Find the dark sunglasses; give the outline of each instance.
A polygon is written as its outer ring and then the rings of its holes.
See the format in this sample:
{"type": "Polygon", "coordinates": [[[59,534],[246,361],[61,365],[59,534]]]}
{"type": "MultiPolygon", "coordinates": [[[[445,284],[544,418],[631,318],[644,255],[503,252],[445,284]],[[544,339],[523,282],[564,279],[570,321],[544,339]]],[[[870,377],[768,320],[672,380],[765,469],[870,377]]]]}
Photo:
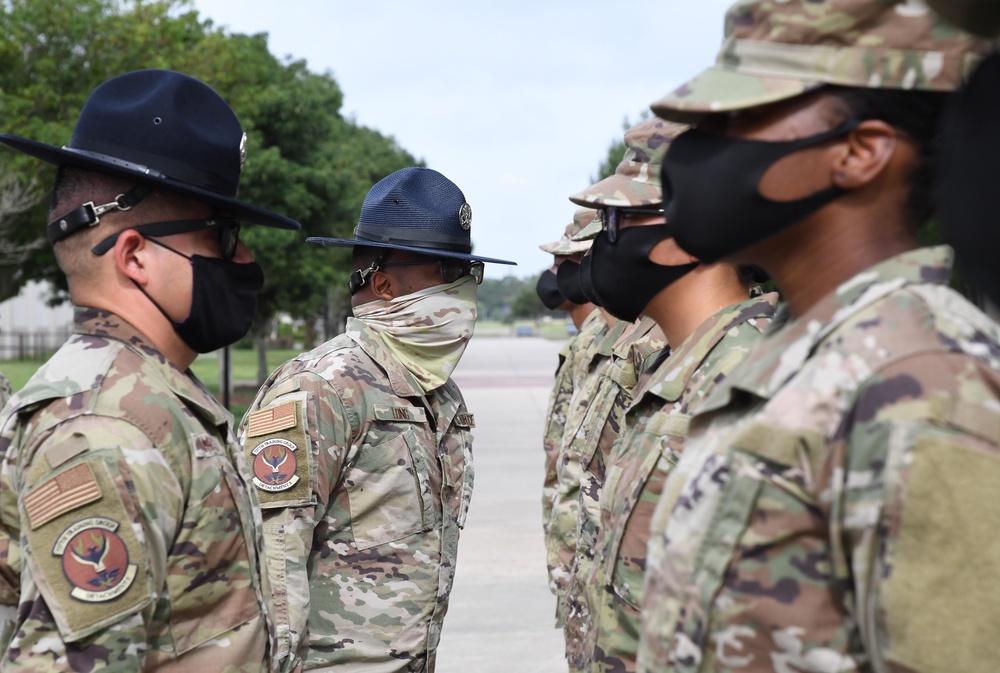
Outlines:
{"type": "Polygon", "coordinates": [[[622,223],[625,218],[630,217],[644,215],[664,215],[665,211],[661,208],[638,208],[606,207],[601,210],[602,221],[610,243],[616,243],[618,239],[622,223]]]}
{"type": "Polygon", "coordinates": [[[236,220],[223,218],[196,220],[180,220],[149,223],[120,231],[106,238],[92,248],[92,253],[99,256],[104,254],[110,250],[124,231],[133,230],[147,237],[153,238],[207,229],[211,230],[217,235],[220,253],[223,259],[232,260],[235,255],[239,242],[240,222],[236,220]]]}
{"type": "Polygon", "coordinates": [[[467,275],[471,275],[479,286],[483,282],[484,274],[484,263],[479,261],[449,260],[439,260],[441,261],[384,263],[378,266],[378,270],[393,267],[432,265],[439,265],[439,272],[445,283],[452,283],[467,275]]]}

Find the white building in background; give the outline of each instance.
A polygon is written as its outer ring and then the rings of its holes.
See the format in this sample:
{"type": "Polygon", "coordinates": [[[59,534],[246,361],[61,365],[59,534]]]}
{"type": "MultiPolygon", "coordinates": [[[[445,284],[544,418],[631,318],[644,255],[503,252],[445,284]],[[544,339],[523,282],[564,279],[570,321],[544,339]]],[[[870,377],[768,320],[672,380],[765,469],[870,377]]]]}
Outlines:
{"type": "Polygon", "coordinates": [[[48,306],[47,301],[53,294],[51,284],[33,281],[25,286],[17,296],[0,303],[0,333],[11,332],[34,332],[71,330],[73,321],[73,308],[68,302],[55,307],[48,306]]]}
{"type": "Polygon", "coordinates": [[[55,307],[47,306],[47,301],[52,295],[52,289],[49,283],[31,282],[22,289],[19,295],[0,303],[0,360],[29,359],[43,359],[60,347],[73,331],[73,309],[68,302],[55,307]]]}

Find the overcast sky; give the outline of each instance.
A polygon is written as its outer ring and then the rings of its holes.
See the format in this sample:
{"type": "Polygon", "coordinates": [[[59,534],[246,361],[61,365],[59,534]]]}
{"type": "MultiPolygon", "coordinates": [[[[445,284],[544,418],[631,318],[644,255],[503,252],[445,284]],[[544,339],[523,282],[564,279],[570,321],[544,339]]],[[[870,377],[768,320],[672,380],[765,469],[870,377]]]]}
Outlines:
{"type": "Polygon", "coordinates": [[[235,33],[268,33],[270,50],[278,56],[306,60],[312,72],[332,72],[344,92],[344,114],[397,139],[401,146],[455,182],[463,191],[474,212],[472,232],[476,253],[516,261],[519,267],[489,266],[488,278],[506,274],[531,275],[547,267],[552,258],[538,249],[538,244],[557,239],[576,209],[567,196],[588,186],[611,142],[621,137],[623,119],[637,120],[650,103],[712,63],[722,38],[724,12],[732,0],[504,0],[384,0],[378,3],[336,0],[194,0],[199,13],[235,33]]]}

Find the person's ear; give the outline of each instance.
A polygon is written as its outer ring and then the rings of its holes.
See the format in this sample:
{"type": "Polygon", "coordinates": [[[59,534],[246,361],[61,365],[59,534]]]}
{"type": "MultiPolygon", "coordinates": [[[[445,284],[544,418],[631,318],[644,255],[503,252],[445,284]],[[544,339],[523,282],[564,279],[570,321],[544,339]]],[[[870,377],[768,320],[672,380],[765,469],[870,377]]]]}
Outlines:
{"type": "Polygon", "coordinates": [[[897,131],[890,125],[880,120],[865,120],[849,133],[843,142],[838,145],[838,151],[832,167],[833,184],[845,190],[855,190],[870,185],[885,172],[898,145],[897,131]]]}
{"type": "Polygon", "coordinates": [[[130,279],[139,285],[144,287],[149,283],[150,277],[148,265],[150,260],[151,246],[143,236],[134,230],[129,229],[122,231],[111,250],[118,273],[130,279]]]}
{"type": "Polygon", "coordinates": [[[396,294],[392,277],[382,271],[374,271],[369,278],[369,284],[374,295],[380,299],[387,301],[394,299],[397,295],[396,294]]]}

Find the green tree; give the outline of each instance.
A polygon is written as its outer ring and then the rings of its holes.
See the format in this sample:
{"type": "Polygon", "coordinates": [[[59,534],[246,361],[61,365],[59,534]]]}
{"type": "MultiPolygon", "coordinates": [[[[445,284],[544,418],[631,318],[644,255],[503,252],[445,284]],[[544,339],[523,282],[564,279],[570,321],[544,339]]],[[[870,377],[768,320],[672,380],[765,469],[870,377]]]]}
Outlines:
{"type": "Polygon", "coordinates": [[[535,290],[534,285],[537,280],[536,276],[531,283],[522,288],[515,298],[511,307],[511,313],[513,318],[538,318],[548,313],[548,309],[543,305],[535,290]]]}
{"type": "MultiPolygon", "coordinates": [[[[343,94],[332,75],[309,72],[304,61],[280,61],[268,51],[266,34],[249,35],[229,34],[200,18],[189,0],[8,0],[0,5],[0,24],[6,37],[0,47],[0,120],[5,131],[57,145],[66,143],[85,99],[99,83],[122,72],[149,67],[174,69],[193,75],[211,85],[232,105],[248,133],[248,161],[241,182],[240,198],[300,220],[303,232],[287,232],[258,227],[245,228],[245,239],[265,270],[267,281],[259,300],[254,332],[260,344],[279,311],[312,323],[320,314],[344,314],[347,298],[342,290],[349,272],[347,251],[303,244],[306,236],[348,236],[355,224],[363,197],[372,184],[397,169],[419,163],[392,139],[341,116],[343,94]]],[[[0,268],[0,299],[14,293],[28,280],[44,278],[63,290],[66,286],[46,245],[16,267],[0,268]]],[[[55,168],[6,149],[1,156],[6,168],[24,183],[51,184],[55,168]]],[[[44,203],[11,220],[7,232],[13,244],[29,245],[38,240],[46,216],[44,203]]],[[[261,376],[268,374],[261,352],[261,376]]]]}

